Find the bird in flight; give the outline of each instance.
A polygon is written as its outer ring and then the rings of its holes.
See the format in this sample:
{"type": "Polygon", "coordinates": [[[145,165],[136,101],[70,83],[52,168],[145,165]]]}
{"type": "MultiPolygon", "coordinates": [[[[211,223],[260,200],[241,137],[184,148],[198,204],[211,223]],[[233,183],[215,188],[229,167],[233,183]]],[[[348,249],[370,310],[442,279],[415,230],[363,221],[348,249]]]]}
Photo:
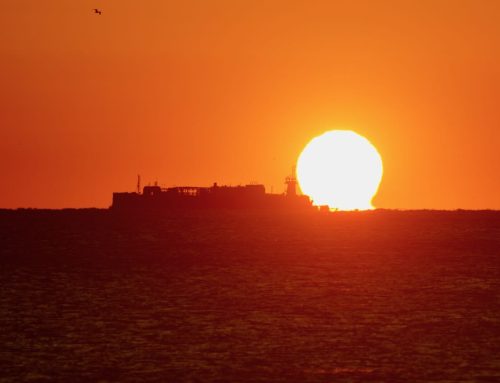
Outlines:
{"type": "Polygon", "coordinates": [[[93,13],[100,15],[102,15],[102,10],[96,8],[92,10],[95,12],[93,13]]]}

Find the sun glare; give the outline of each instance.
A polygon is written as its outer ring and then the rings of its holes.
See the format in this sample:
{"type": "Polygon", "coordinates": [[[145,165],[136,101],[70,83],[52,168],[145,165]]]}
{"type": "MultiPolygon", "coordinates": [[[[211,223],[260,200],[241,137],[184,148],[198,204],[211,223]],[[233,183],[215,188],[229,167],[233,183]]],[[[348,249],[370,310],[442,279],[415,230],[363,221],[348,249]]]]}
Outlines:
{"type": "Polygon", "coordinates": [[[330,209],[349,210],[360,210],[373,209],[372,200],[378,189],[382,177],[383,169],[382,160],[376,148],[364,137],[352,131],[346,130],[332,130],[312,139],[303,150],[298,159],[297,166],[297,176],[302,192],[310,197],[316,206],[328,205],[330,209]]]}

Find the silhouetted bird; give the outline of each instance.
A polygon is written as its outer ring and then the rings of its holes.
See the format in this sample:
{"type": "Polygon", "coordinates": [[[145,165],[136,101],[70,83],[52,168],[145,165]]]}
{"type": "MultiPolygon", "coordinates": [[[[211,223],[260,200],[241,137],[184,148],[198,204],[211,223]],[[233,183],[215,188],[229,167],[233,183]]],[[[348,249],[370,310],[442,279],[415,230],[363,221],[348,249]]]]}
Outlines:
{"type": "Polygon", "coordinates": [[[102,15],[102,11],[99,9],[93,9],[94,13],[100,15],[102,15]]]}

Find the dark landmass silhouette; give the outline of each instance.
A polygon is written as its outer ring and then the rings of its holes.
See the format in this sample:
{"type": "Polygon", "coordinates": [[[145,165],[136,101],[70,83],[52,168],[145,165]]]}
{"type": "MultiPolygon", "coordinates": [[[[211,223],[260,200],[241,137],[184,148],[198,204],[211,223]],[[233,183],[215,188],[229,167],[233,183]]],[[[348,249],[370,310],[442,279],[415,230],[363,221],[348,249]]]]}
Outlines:
{"type": "Polygon", "coordinates": [[[397,211],[339,212],[327,214],[246,212],[225,210],[187,211],[167,215],[122,214],[109,210],[22,210],[0,210],[1,265],[0,270],[0,355],[1,381],[171,381],[175,382],[202,381],[348,382],[353,381],[498,381],[500,377],[500,211],[397,211]]]}

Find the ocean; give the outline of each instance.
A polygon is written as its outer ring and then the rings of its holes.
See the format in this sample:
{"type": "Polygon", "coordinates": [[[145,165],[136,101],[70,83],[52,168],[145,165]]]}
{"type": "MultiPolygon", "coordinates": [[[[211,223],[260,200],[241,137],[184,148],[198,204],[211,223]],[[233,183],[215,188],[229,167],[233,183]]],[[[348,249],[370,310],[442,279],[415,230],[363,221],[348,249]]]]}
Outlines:
{"type": "Polygon", "coordinates": [[[44,381],[87,382],[425,382],[500,382],[500,211],[376,211],[325,214],[224,211],[173,212],[167,215],[119,215],[106,210],[86,209],[78,210],[0,210],[0,382],[44,381]]]}

